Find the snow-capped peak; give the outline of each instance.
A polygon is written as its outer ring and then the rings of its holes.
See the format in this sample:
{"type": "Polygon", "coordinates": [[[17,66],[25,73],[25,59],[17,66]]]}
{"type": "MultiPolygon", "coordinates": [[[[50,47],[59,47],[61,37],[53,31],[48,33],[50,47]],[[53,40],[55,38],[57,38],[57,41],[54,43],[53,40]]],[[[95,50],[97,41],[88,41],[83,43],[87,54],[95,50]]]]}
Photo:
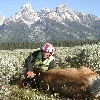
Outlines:
{"type": "Polygon", "coordinates": [[[31,5],[28,1],[27,3],[22,6],[24,7],[31,7],[31,5]]]}
{"type": "Polygon", "coordinates": [[[19,9],[19,11],[28,10],[32,10],[31,4],[29,2],[25,4],[19,9]]]}
{"type": "MultiPolygon", "coordinates": [[[[40,19],[41,20],[45,18],[53,19],[59,22],[64,22],[64,21],[66,18],[70,20],[71,21],[76,21],[82,23],[84,22],[85,24],[89,19],[89,22],[91,22],[90,19],[91,16],[91,20],[92,19],[94,19],[94,15],[93,18],[92,18],[92,14],[89,18],[89,15],[82,12],[81,11],[77,12],[70,9],[64,4],[62,4],[55,8],[57,9],[53,10],[50,10],[50,9],[46,7],[37,12],[36,11],[32,9],[31,5],[28,1],[28,3],[24,4],[14,15],[7,19],[4,23],[6,23],[10,21],[18,22],[20,21],[25,23],[30,26],[30,25],[35,23],[36,21],[40,19]]],[[[97,20],[100,18],[95,17],[95,20],[97,20]]],[[[0,21],[2,23],[3,23],[4,19],[3,21],[0,21]]],[[[2,16],[0,19],[2,20],[2,16]]]]}
{"type": "Polygon", "coordinates": [[[5,17],[1,15],[3,14],[0,13],[0,25],[2,25],[5,19],[5,17]]]}
{"type": "Polygon", "coordinates": [[[49,12],[50,12],[50,9],[46,7],[42,9],[42,11],[49,12]]]}
{"type": "Polygon", "coordinates": [[[62,4],[57,7],[61,8],[67,8],[66,4],[62,4]]]}
{"type": "Polygon", "coordinates": [[[26,4],[22,6],[19,10],[19,11],[9,18],[9,20],[13,20],[14,22],[18,21],[22,21],[29,25],[29,26],[35,22],[35,21],[39,20],[39,18],[36,11],[32,9],[31,4],[30,3],[26,3],[26,4]]]}
{"type": "Polygon", "coordinates": [[[50,11],[50,9],[46,7],[42,9],[37,12],[37,13],[39,17],[43,17],[47,15],[50,11]]]}
{"type": "Polygon", "coordinates": [[[67,18],[71,20],[73,20],[72,16],[74,16],[75,15],[76,17],[76,13],[75,12],[68,8],[67,7],[65,4],[61,4],[60,6],[56,7],[56,11],[59,16],[63,19],[67,18]]]}

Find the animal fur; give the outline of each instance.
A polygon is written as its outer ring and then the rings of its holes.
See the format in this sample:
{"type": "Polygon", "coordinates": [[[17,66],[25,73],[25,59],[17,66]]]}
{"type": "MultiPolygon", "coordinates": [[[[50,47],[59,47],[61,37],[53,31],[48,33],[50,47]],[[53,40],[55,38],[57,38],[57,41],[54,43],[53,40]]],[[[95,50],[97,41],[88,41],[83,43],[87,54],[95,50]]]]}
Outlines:
{"type": "Polygon", "coordinates": [[[70,68],[55,70],[52,69],[52,70],[47,71],[39,76],[35,79],[37,87],[40,88],[44,89],[42,90],[50,91],[54,93],[57,93],[66,97],[78,99],[83,99],[87,97],[88,98],[99,98],[100,100],[99,96],[100,98],[100,76],[98,76],[98,74],[93,72],[93,71],[85,67],[81,67],[80,69],[70,68]]]}

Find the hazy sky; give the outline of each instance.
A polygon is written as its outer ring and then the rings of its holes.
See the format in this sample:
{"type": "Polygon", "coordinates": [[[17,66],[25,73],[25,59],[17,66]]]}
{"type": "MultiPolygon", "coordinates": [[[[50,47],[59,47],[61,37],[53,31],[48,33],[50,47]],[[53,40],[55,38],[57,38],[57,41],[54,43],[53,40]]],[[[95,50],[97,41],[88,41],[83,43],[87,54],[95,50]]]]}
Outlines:
{"type": "Polygon", "coordinates": [[[4,16],[8,18],[17,12],[25,3],[29,2],[31,4],[32,8],[33,9],[37,11],[41,10],[41,9],[46,7],[52,10],[54,9],[61,4],[66,4],[67,7],[75,11],[81,11],[87,14],[92,14],[98,16],[100,19],[100,10],[99,12],[100,8],[100,0],[0,0],[0,13],[4,16]]]}

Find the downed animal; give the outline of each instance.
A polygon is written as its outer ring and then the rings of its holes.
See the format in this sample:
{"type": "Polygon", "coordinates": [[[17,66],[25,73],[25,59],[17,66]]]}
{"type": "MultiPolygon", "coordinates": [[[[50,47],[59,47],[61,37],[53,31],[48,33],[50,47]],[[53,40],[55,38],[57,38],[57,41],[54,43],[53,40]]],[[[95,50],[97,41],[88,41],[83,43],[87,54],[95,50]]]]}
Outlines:
{"type": "Polygon", "coordinates": [[[35,81],[38,88],[42,88],[43,90],[50,91],[54,93],[59,93],[57,94],[62,95],[66,97],[77,99],[83,99],[87,97],[88,98],[96,98],[100,99],[100,76],[96,73],[85,67],[82,67],[78,69],[73,68],[69,68],[57,70],[51,70],[47,71],[39,76],[35,78],[35,81]]]}

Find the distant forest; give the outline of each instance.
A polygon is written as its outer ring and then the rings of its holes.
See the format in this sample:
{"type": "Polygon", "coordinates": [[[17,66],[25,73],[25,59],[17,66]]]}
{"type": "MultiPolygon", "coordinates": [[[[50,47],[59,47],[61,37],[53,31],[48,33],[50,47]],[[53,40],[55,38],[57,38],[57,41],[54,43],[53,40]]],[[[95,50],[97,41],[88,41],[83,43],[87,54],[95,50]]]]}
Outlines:
{"type": "MultiPolygon", "coordinates": [[[[21,49],[34,49],[38,48],[44,44],[46,42],[35,42],[37,43],[33,42],[31,43],[29,42],[19,42],[15,43],[0,43],[0,50],[8,50],[21,49]]],[[[48,42],[51,43],[56,47],[62,47],[60,46],[65,47],[69,47],[78,46],[82,46],[87,44],[91,45],[94,44],[98,44],[96,43],[100,42],[100,40],[80,40],[70,41],[66,40],[68,41],[62,41],[48,42]]]]}

